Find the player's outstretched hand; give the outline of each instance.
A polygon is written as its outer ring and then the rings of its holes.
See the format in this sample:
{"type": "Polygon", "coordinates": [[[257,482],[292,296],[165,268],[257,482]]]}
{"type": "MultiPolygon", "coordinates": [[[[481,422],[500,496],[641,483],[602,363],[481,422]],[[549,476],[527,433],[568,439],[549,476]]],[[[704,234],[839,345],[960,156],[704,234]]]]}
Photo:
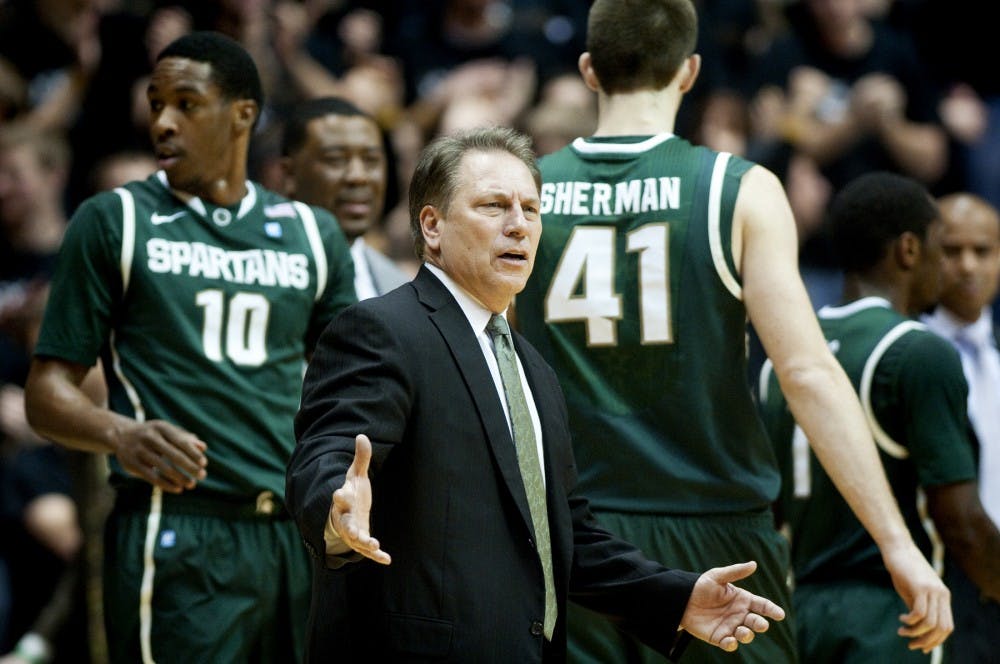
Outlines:
{"type": "Polygon", "coordinates": [[[695,585],[681,620],[681,628],[698,638],[729,652],[737,650],[740,644],[747,644],[754,640],[755,634],[764,632],[770,627],[767,619],[782,620],[786,614],[783,609],[768,599],[737,587],[732,583],[749,576],[756,570],[756,562],[751,561],[725,567],[711,569],[701,575],[695,585]]]}
{"type": "Polygon", "coordinates": [[[909,640],[908,649],[922,651],[926,654],[945,641],[953,630],[954,626],[951,609],[950,592],[917,547],[913,543],[897,551],[883,554],[883,558],[897,592],[910,610],[899,618],[903,624],[898,630],[899,635],[909,640]]]}
{"type": "Polygon", "coordinates": [[[378,540],[370,535],[370,513],[372,502],[372,492],[368,472],[372,454],[371,443],[366,435],[360,433],[356,438],[355,457],[347,472],[343,486],[333,492],[331,509],[329,517],[331,524],[345,546],[381,564],[390,564],[391,556],[381,549],[378,540]]]}
{"type": "Polygon", "coordinates": [[[119,433],[116,441],[114,453],[125,471],[171,493],[179,493],[195,487],[199,481],[206,477],[207,459],[205,453],[208,446],[195,435],[168,422],[160,420],[150,420],[127,427],[119,433]]]}

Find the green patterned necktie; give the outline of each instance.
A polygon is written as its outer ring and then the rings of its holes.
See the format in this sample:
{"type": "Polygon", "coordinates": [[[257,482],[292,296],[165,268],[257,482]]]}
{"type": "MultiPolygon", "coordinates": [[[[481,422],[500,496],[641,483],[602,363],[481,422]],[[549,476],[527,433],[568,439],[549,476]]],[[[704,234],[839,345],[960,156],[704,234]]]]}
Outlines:
{"type": "Polygon", "coordinates": [[[522,385],[508,325],[502,316],[494,314],[487,325],[487,329],[493,340],[494,348],[506,397],[520,473],[524,484],[534,530],[536,544],[544,575],[545,603],[543,631],[546,638],[551,640],[558,612],[555,594],[545,490],[532,421],[522,385]]]}

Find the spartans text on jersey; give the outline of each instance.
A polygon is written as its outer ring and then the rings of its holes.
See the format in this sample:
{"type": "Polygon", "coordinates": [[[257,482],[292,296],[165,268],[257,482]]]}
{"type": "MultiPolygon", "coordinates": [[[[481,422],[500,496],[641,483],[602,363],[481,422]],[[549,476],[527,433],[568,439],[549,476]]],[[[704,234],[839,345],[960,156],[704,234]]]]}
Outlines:
{"type": "Polygon", "coordinates": [[[153,238],[147,241],[148,267],[154,273],[185,273],[189,276],[218,279],[237,284],[288,287],[304,290],[309,286],[308,256],[300,253],[289,253],[267,249],[232,251],[200,242],[169,241],[162,238],[153,238]]]}

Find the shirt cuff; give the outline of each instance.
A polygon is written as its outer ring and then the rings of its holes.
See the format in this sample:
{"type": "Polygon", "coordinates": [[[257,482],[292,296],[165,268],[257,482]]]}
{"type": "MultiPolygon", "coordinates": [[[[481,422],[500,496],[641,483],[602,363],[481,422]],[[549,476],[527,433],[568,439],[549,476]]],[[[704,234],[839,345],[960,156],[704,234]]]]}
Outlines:
{"type": "Polygon", "coordinates": [[[352,550],[344,543],[342,539],[333,527],[331,519],[328,517],[325,526],[323,535],[325,546],[325,563],[327,568],[332,569],[338,569],[350,563],[354,563],[362,560],[364,556],[360,553],[352,550]]]}

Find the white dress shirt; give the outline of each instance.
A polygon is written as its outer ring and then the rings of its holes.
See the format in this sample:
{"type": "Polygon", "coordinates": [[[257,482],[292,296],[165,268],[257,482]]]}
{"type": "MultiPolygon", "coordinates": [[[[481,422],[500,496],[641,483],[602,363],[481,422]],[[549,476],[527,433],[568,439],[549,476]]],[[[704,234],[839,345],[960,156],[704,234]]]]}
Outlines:
{"type": "Polygon", "coordinates": [[[959,351],[965,376],[969,386],[968,410],[970,419],[980,444],[979,465],[979,491],[981,502],[995,524],[1000,525],[1000,353],[996,345],[991,312],[988,307],[984,309],[978,320],[971,324],[966,324],[939,305],[932,315],[922,317],[924,321],[932,331],[949,340],[959,351]]]}
{"type": "MultiPolygon", "coordinates": [[[[425,263],[426,267],[438,278],[454,297],[468,320],[478,341],[489,368],[513,439],[510,416],[498,364],[494,353],[492,337],[485,329],[493,313],[463,289],[441,269],[433,265],[425,263]]],[[[521,359],[517,357],[518,371],[530,414],[535,436],[538,458],[542,468],[542,479],[545,483],[544,459],[540,421],[531,390],[526,378],[521,359]]]]}
{"type": "Polygon", "coordinates": [[[377,296],[378,294],[365,253],[366,246],[363,236],[358,236],[351,245],[350,250],[353,259],[355,276],[354,282],[357,299],[362,300],[377,296]]]}

